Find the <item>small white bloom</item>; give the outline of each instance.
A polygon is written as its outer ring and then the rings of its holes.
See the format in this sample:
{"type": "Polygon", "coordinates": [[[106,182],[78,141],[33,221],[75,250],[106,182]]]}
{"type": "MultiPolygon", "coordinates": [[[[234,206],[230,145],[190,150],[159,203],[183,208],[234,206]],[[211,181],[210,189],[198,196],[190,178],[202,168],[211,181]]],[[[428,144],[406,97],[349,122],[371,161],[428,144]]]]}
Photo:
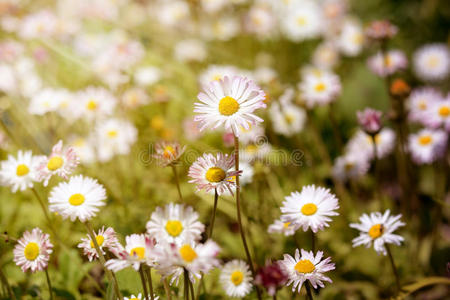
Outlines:
{"type": "Polygon", "coordinates": [[[3,185],[11,187],[11,191],[14,193],[18,190],[23,191],[28,188],[33,188],[34,182],[38,181],[38,173],[37,169],[40,163],[44,158],[43,156],[33,156],[31,151],[24,151],[19,150],[17,154],[17,158],[9,154],[7,160],[1,162],[0,174],[0,178],[3,185]]]}
{"type": "Polygon", "coordinates": [[[160,80],[162,76],[161,71],[159,68],[152,66],[148,66],[146,67],[142,67],[136,70],[134,74],[134,78],[137,84],[144,87],[149,86],[150,86],[156,83],[160,80]]]}
{"type": "Polygon", "coordinates": [[[410,135],[408,140],[409,148],[412,157],[415,162],[419,164],[428,164],[433,162],[440,158],[444,155],[447,143],[448,136],[446,132],[442,130],[438,130],[422,129],[418,133],[410,135]]]}
{"type": "Polygon", "coordinates": [[[49,234],[44,234],[41,229],[35,228],[30,232],[26,231],[23,235],[23,237],[18,240],[16,245],[13,250],[14,256],[14,261],[16,265],[20,266],[23,272],[30,270],[32,272],[41,271],[47,268],[53,246],[49,238],[50,238],[49,234]]]}
{"type": "Polygon", "coordinates": [[[349,179],[356,179],[361,177],[366,174],[370,166],[369,160],[369,156],[355,151],[353,152],[349,152],[344,155],[337,158],[336,159],[333,169],[333,176],[339,181],[345,181],[349,179]]]}
{"type": "Polygon", "coordinates": [[[429,124],[428,112],[433,104],[438,101],[442,99],[442,94],[437,90],[431,87],[421,87],[413,90],[410,95],[408,101],[409,115],[409,119],[413,121],[419,122],[425,125],[429,124]]]}
{"type": "Polygon", "coordinates": [[[283,222],[280,220],[275,220],[274,223],[269,226],[267,232],[270,233],[280,233],[286,236],[291,236],[295,234],[296,230],[294,226],[292,226],[291,222],[283,222]]]}
{"type": "Polygon", "coordinates": [[[186,39],[178,42],[175,46],[174,53],[174,57],[178,60],[182,62],[190,62],[195,61],[199,62],[204,61],[207,56],[207,52],[206,48],[204,44],[201,40],[193,39],[186,39]]]}
{"type": "Polygon", "coordinates": [[[286,11],[286,15],[281,18],[281,30],[287,37],[289,39],[296,42],[318,37],[323,31],[323,17],[322,12],[318,4],[313,1],[305,0],[307,1],[302,1],[295,5],[293,5],[286,11]]]}
{"type": "Polygon", "coordinates": [[[408,65],[408,61],[405,54],[400,50],[391,50],[383,55],[380,51],[376,54],[368,59],[367,63],[372,72],[381,77],[383,77],[394,74],[400,70],[406,69],[408,65]]]}
{"type": "Polygon", "coordinates": [[[340,95],[341,91],[341,83],[339,77],[335,74],[329,71],[318,71],[317,73],[313,73],[305,74],[301,83],[299,83],[298,87],[301,92],[302,99],[305,101],[308,107],[320,106],[325,105],[334,101],[340,95]]]}
{"type": "Polygon", "coordinates": [[[416,74],[420,79],[428,81],[434,81],[441,80],[446,78],[450,71],[450,54],[448,48],[445,44],[441,44],[428,44],[423,46],[417,50],[414,54],[413,58],[414,66],[414,70],[416,74]]]}
{"type": "Polygon", "coordinates": [[[240,260],[232,260],[224,265],[221,272],[220,279],[221,284],[226,293],[230,297],[243,297],[250,293],[252,286],[252,278],[250,270],[248,266],[244,261],[240,260]]]}

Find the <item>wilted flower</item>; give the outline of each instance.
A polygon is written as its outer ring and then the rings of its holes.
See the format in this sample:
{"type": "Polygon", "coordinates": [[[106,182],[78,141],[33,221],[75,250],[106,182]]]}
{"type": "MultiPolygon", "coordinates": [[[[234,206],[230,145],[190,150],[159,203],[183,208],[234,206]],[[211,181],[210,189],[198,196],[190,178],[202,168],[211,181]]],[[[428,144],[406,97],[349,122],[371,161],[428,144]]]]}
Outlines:
{"type": "Polygon", "coordinates": [[[260,268],[257,273],[255,280],[255,284],[263,286],[266,289],[268,294],[271,296],[275,295],[277,290],[285,285],[288,279],[287,275],[279,262],[273,262],[267,261],[265,266],[260,268]]]}
{"type": "Polygon", "coordinates": [[[177,163],[180,157],[184,152],[186,148],[185,146],[181,147],[181,145],[177,142],[169,142],[164,141],[157,143],[155,147],[156,154],[154,156],[162,166],[166,166],[170,165],[175,164],[177,163]]]}
{"type": "Polygon", "coordinates": [[[24,232],[23,237],[19,239],[14,249],[14,261],[17,265],[21,267],[23,272],[30,270],[32,272],[41,271],[47,268],[53,246],[49,239],[49,234],[44,234],[40,228],[35,228],[30,232],[24,232]]]}
{"type": "Polygon", "coordinates": [[[411,88],[406,81],[402,80],[404,79],[396,78],[398,79],[394,79],[392,83],[391,82],[390,90],[389,90],[391,95],[398,98],[403,99],[410,95],[411,88]]]}
{"type": "Polygon", "coordinates": [[[381,120],[382,112],[371,108],[367,108],[363,111],[359,111],[357,112],[358,122],[361,127],[366,133],[370,135],[374,135],[378,133],[381,129],[381,120]]]}

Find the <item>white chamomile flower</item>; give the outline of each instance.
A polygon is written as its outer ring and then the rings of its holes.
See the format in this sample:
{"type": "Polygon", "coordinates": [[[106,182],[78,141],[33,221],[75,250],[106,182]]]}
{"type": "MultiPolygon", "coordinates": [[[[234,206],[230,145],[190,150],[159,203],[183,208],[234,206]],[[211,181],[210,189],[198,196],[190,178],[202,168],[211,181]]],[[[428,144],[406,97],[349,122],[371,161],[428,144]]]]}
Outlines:
{"type": "MultiPolygon", "coordinates": [[[[249,125],[251,126],[247,129],[246,129],[242,127],[241,130],[239,138],[239,142],[244,145],[251,143],[257,143],[261,141],[262,140],[267,140],[267,138],[264,133],[264,128],[263,126],[255,125],[249,125]]],[[[232,136],[232,131],[231,134],[232,136]]]]}
{"type": "Polygon", "coordinates": [[[444,155],[447,143],[448,136],[445,131],[441,130],[422,129],[418,133],[410,135],[408,140],[409,150],[414,161],[419,164],[428,164],[433,162],[440,158],[444,155]]]}
{"type": "Polygon", "coordinates": [[[58,96],[58,92],[53,89],[43,89],[32,96],[28,109],[30,114],[39,115],[43,115],[49,112],[52,112],[57,110],[59,106],[58,96]]]}
{"type": "MultiPolygon", "coordinates": [[[[98,234],[95,234],[97,243],[104,256],[106,254],[105,249],[108,249],[111,253],[116,253],[120,251],[122,247],[118,241],[116,233],[112,227],[108,227],[106,230],[103,226],[98,232],[98,234]]],[[[83,250],[84,255],[88,257],[89,261],[93,261],[93,260],[98,258],[98,254],[96,250],[92,239],[87,234],[87,238],[82,238],[81,240],[82,242],[78,244],[78,248],[84,249],[83,250]]]]}
{"type": "Polygon", "coordinates": [[[425,125],[429,124],[428,112],[434,103],[442,99],[442,95],[439,91],[434,88],[430,87],[422,87],[413,90],[410,95],[408,101],[409,114],[408,116],[411,121],[419,122],[425,125]]]}
{"type": "Polygon", "coordinates": [[[357,22],[353,20],[349,19],[350,20],[345,20],[343,24],[340,32],[337,39],[337,46],[342,53],[347,56],[353,57],[358,55],[361,51],[363,47],[364,43],[364,32],[362,26],[357,22]]]}
{"type": "Polygon", "coordinates": [[[267,232],[270,233],[280,233],[286,236],[291,236],[295,234],[296,230],[294,226],[293,227],[291,222],[284,222],[280,220],[275,220],[273,224],[269,225],[267,232]]]}
{"type": "MultiPolygon", "coordinates": [[[[350,140],[347,145],[347,153],[354,153],[366,156],[370,161],[374,156],[373,141],[372,137],[361,130],[358,130],[355,134],[350,140]]],[[[392,129],[388,128],[383,128],[379,133],[375,135],[375,141],[377,149],[377,155],[378,159],[381,159],[392,153],[395,143],[396,138],[395,133],[392,129]]]]}
{"type": "Polygon", "coordinates": [[[301,83],[299,83],[298,87],[301,92],[302,99],[305,101],[307,106],[311,108],[318,105],[324,105],[333,102],[340,95],[341,91],[341,83],[339,77],[335,74],[329,71],[323,71],[323,70],[316,73],[305,74],[301,83]]]}
{"type": "Polygon", "coordinates": [[[247,31],[256,34],[257,37],[262,38],[267,38],[273,35],[276,27],[276,18],[274,13],[268,5],[264,5],[264,3],[260,3],[252,6],[249,10],[245,18],[245,27],[247,31]]]}
{"type": "Polygon", "coordinates": [[[99,87],[89,87],[82,91],[78,95],[78,101],[74,101],[72,106],[75,113],[78,113],[78,115],[90,121],[104,117],[112,114],[115,107],[117,103],[117,99],[107,90],[103,88],[99,87]]]}
{"type": "Polygon", "coordinates": [[[280,219],[284,222],[291,222],[293,227],[297,230],[298,228],[302,227],[303,231],[307,231],[309,228],[315,233],[329,226],[328,222],[331,222],[331,216],[339,215],[336,211],[339,207],[338,200],[329,190],[321,187],[316,188],[313,184],[302,188],[300,193],[296,191],[289,196],[286,197],[281,208],[282,215],[280,219]]]}
{"type": "Polygon", "coordinates": [[[324,42],[317,46],[317,47],[314,52],[312,60],[314,65],[322,69],[331,69],[335,66],[336,66],[339,60],[339,54],[338,50],[336,46],[333,42],[324,42]]]}
{"type": "Polygon", "coordinates": [[[23,151],[19,150],[17,154],[17,158],[11,155],[8,155],[8,159],[1,162],[0,177],[3,186],[11,186],[11,190],[14,194],[18,190],[23,191],[28,188],[33,188],[34,182],[38,181],[38,173],[37,169],[40,163],[44,158],[43,156],[33,156],[31,151],[23,151]]]}
{"type": "Polygon", "coordinates": [[[324,287],[324,281],[331,282],[333,281],[331,279],[323,274],[324,273],[335,269],[335,264],[331,262],[331,257],[322,260],[323,256],[323,251],[318,251],[316,255],[311,251],[306,251],[301,248],[301,256],[299,249],[296,249],[294,258],[288,254],[284,254],[284,260],[279,261],[282,267],[288,276],[288,280],[287,285],[293,284],[292,291],[296,291],[300,292],[302,285],[308,280],[315,289],[318,287],[324,287]]]}
{"type": "Polygon", "coordinates": [[[237,297],[241,298],[249,294],[252,288],[252,278],[250,270],[248,266],[244,261],[240,260],[232,260],[224,265],[221,272],[220,279],[221,284],[226,293],[230,297],[237,297]]]}
{"type": "Polygon", "coordinates": [[[302,131],[306,120],[306,115],[305,111],[301,108],[293,104],[289,104],[273,103],[270,108],[269,113],[271,117],[273,123],[274,131],[279,134],[290,137],[302,131]]]}
{"type": "Polygon", "coordinates": [[[377,75],[383,77],[394,74],[400,70],[406,69],[408,65],[408,61],[405,54],[400,50],[391,50],[384,54],[379,52],[373,56],[368,59],[367,63],[371,71],[377,75]]]}
{"type": "Polygon", "coordinates": [[[209,84],[209,83],[213,81],[217,81],[224,78],[226,76],[232,78],[235,76],[237,76],[241,75],[239,69],[233,66],[227,65],[210,65],[207,69],[200,74],[199,78],[199,82],[201,86],[205,86],[209,84]]]}
{"type": "Polygon", "coordinates": [[[366,174],[370,166],[369,160],[367,155],[362,154],[358,152],[349,152],[344,155],[336,158],[335,163],[333,167],[333,175],[335,179],[342,182],[350,179],[356,179],[361,177],[366,174]]]}
{"type": "Polygon", "coordinates": [[[414,70],[416,74],[420,79],[428,81],[434,81],[441,80],[446,78],[450,71],[450,53],[448,47],[444,44],[429,44],[425,45],[420,48],[414,53],[413,60],[414,70]]]}
{"type": "Polygon", "coordinates": [[[41,229],[35,228],[30,232],[26,231],[23,235],[18,241],[13,251],[14,255],[14,261],[16,265],[20,266],[23,272],[30,270],[32,272],[41,271],[47,268],[53,246],[49,238],[49,234],[43,233],[41,229]]]}
{"type": "Polygon", "coordinates": [[[80,160],[81,163],[88,164],[92,163],[96,161],[96,157],[95,150],[93,144],[94,144],[93,139],[93,135],[90,136],[86,138],[79,136],[73,136],[69,138],[69,144],[75,151],[80,160]]]}
{"type": "Polygon", "coordinates": [[[163,209],[159,207],[152,213],[151,217],[146,226],[148,234],[156,238],[158,241],[163,240],[166,242],[180,244],[188,243],[192,241],[198,241],[201,239],[201,235],[204,230],[204,225],[198,221],[198,214],[189,206],[186,207],[182,205],[170,203],[163,209]]]}
{"type": "Polygon", "coordinates": [[[360,235],[356,238],[353,239],[353,247],[364,245],[368,248],[373,245],[376,252],[380,254],[387,255],[385,244],[391,244],[400,245],[404,239],[399,235],[392,233],[400,227],[406,224],[400,221],[401,215],[391,216],[389,210],[386,210],[384,214],[377,212],[371,213],[370,215],[364,214],[359,218],[361,223],[353,223],[349,226],[360,231],[360,235]]]}
{"type": "Polygon", "coordinates": [[[162,76],[161,71],[160,69],[154,66],[145,66],[147,67],[142,67],[136,70],[134,74],[134,78],[135,80],[138,85],[143,87],[150,86],[156,83],[160,80],[162,76]]]}
{"type": "Polygon", "coordinates": [[[312,38],[318,37],[323,32],[323,16],[319,5],[313,1],[306,0],[300,2],[296,5],[292,5],[283,17],[281,21],[281,31],[291,40],[297,42],[312,38]]]}
{"type": "Polygon", "coordinates": [[[250,143],[244,146],[239,150],[239,154],[242,161],[251,162],[255,161],[256,160],[263,160],[269,155],[272,150],[272,146],[268,143],[266,138],[264,138],[259,140],[254,143],[250,143]]]}
{"type": "Polygon", "coordinates": [[[175,45],[174,52],[174,56],[178,61],[185,62],[191,62],[195,61],[199,62],[204,61],[207,56],[207,50],[204,44],[201,40],[195,39],[186,39],[180,41],[175,45]]]}
{"type": "Polygon", "coordinates": [[[64,219],[68,218],[72,221],[78,219],[82,222],[88,221],[98,213],[100,207],[105,205],[106,196],[106,192],[103,186],[94,179],[80,175],[69,178],[69,182],[61,182],[51,190],[49,198],[49,211],[58,213],[64,219]]]}
{"type": "Polygon", "coordinates": [[[444,128],[447,132],[450,131],[450,93],[446,99],[440,100],[442,101],[437,101],[431,104],[429,109],[426,114],[425,118],[429,120],[428,122],[429,126],[433,128],[444,128]]]}
{"type": "Polygon", "coordinates": [[[234,37],[238,34],[240,29],[240,25],[238,19],[233,16],[225,16],[213,19],[211,24],[207,24],[201,28],[205,37],[209,39],[215,39],[223,41],[228,41],[234,37]]]}

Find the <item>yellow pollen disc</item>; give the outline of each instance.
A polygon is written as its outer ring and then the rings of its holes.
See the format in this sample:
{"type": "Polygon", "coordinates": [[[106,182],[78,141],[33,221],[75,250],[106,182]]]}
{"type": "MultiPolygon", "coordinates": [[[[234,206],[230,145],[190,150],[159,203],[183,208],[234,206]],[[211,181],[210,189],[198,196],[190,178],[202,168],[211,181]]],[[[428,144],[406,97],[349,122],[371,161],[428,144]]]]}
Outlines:
{"type": "Polygon", "coordinates": [[[156,129],[154,130],[159,130],[163,128],[164,126],[164,120],[161,116],[157,116],[153,118],[152,117],[150,124],[151,128],[156,129]]]}
{"type": "Polygon", "coordinates": [[[424,146],[430,144],[432,141],[432,137],[429,135],[425,135],[420,137],[419,138],[419,144],[424,145],[424,146]]]}
{"type": "Polygon", "coordinates": [[[218,74],[217,74],[213,76],[213,80],[211,81],[219,81],[222,77],[222,75],[218,74]]]}
{"type": "Polygon", "coordinates": [[[428,66],[432,68],[436,67],[438,65],[439,61],[439,59],[438,58],[433,56],[434,57],[430,57],[428,60],[428,66]]]}
{"type": "Polygon", "coordinates": [[[298,17],[297,20],[297,24],[301,26],[302,26],[306,25],[307,21],[305,17],[298,17]]]}
{"type": "MultiPolygon", "coordinates": [[[[381,140],[381,138],[379,134],[376,134],[374,140],[375,138],[375,144],[379,144],[381,140]]],[[[367,137],[367,142],[368,140],[369,144],[372,144],[373,140],[372,137],[368,136],[367,137]]]]}
{"type": "Polygon", "coordinates": [[[176,237],[180,235],[180,234],[183,230],[183,226],[181,222],[177,220],[168,220],[166,224],[165,228],[169,235],[173,236],[171,237],[176,237]]]}
{"type": "Polygon", "coordinates": [[[346,163],[344,168],[345,168],[346,171],[349,171],[353,169],[354,165],[353,163],[346,163]]]}
{"type": "Polygon", "coordinates": [[[363,40],[363,35],[361,34],[354,34],[352,38],[353,42],[358,45],[362,44],[363,40]]]}
{"type": "Polygon", "coordinates": [[[319,83],[314,87],[315,91],[320,92],[321,92],[325,90],[325,85],[323,83],[319,83]]]}
{"type": "Polygon", "coordinates": [[[25,164],[21,164],[17,166],[16,173],[17,176],[24,176],[28,174],[29,173],[29,169],[25,164]]]}
{"type": "Polygon", "coordinates": [[[137,247],[133,248],[130,252],[131,257],[132,256],[135,256],[139,258],[140,259],[144,259],[145,257],[145,248],[143,247],[137,247]]]}
{"type": "Polygon", "coordinates": [[[191,246],[186,244],[179,248],[179,253],[181,257],[184,261],[189,263],[193,261],[193,260],[197,258],[197,254],[191,246]]]}
{"type": "Polygon", "coordinates": [[[317,206],[316,205],[312,203],[310,203],[303,205],[303,207],[301,209],[302,214],[309,216],[315,214],[317,210],[317,206]]]}
{"type": "Polygon", "coordinates": [[[86,107],[87,109],[92,111],[96,109],[98,105],[96,101],[94,100],[90,100],[86,105],[86,107]]]}
{"type": "Polygon", "coordinates": [[[292,222],[285,222],[283,225],[284,228],[288,228],[291,223],[292,222]]]}
{"type": "Polygon", "coordinates": [[[286,121],[288,124],[292,124],[292,123],[294,119],[294,118],[293,116],[289,114],[285,114],[285,116],[284,116],[286,121]]]}
{"type": "Polygon", "coordinates": [[[444,106],[440,108],[439,111],[439,115],[443,117],[448,117],[450,114],[450,107],[446,106],[444,106]]]}
{"type": "Polygon", "coordinates": [[[368,233],[371,238],[374,239],[375,239],[379,237],[383,234],[384,230],[384,226],[381,224],[378,224],[374,225],[370,228],[368,233]]]}
{"type": "Polygon", "coordinates": [[[111,138],[115,138],[117,136],[118,132],[115,130],[111,130],[107,132],[108,137],[111,138]]]}
{"type": "Polygon", "coordinates": [[[425,101],[420,101],[418,105],[419,109],[421,110],[425,110],[427,109],[427,105],[425,101]]]}
{"type": "Polygon", "coordinates": [[[392,65],[392,60],[390,56],[388,55],[386,55],[384,59],[385,66],[388,67],[392,65]]]}
{"type": "Polygon", "coordinates": [[[129,300],[140,300],[137,298],[132,298],[129,300]]]}
{"type": "Polygon", "coordinates": [[[34,242],[31,242],[27,244],[24,250],[24,254],[26,259],[31,261],[36,259],[39,255],[40,250],[38,244],[34,242]]]}
{"type": "Polygon", "coordinates": [[[175,156],[175,149],[171,146],[166,146],[164,149],[163,156],[168,159],[172,157],[173,156],[175,156]]]}
{"type": "Polygon", "coordinates": [[[241,271],[235,271],[231,274],[230,278],[231,282],[236,286],[240,285],[242,283],[244,275],[243,274],[241,271]]]}
{"type": "Polygon", "coordinates": [[[305,260],[300,260],[295,266],[294,268],[297,272],[302,273],[310,273],[314,271],[315,270],[315,266],[314,265],[310,260],[304,259],[305,260]]]}
{"type": "Polygon", "coordinates": [[[47,168],[52,171],[54,171],[62,167],[62,166],[64,162],[63,158],[59,156],[55,156],[51,158],[50,158],[47,164],[47,168]]]}
{"type": "Polygon", "coordinates": [[[226,176],[226,174],[224,170],[218,167],[211,167],[206,173],[205,178],[210,182],[220,182],[224,180],[226,176]]]}
{"type": "Polygon", "coordinates": [[[232,115],[238,111],[240,106],[239,107],[239,103],[233,98],[229,96],[225,96],[227,97],[222,98],[219,103],[219,112],[223,115],[228,116],[232,115]]]}
{"type": "Polygon", "coordinates": [[[259,147],[253,144],[248,144],[250,145],[246,146],[245,151],[246,149],[246,152],[253,154],[257,152],[258,148],[259,147]]]}
{"type": "MultiPolygon", "coordinates": [[[[102,246],[102,245],[104,241],[104,237],[101,235],[97,235],[96,238],[97,244],[100,246],[98,247],[102,246]]],[[[91,240],[90,244],[91,248],[95,248],[95,246],[92,240],[91,240]]]]}
{"type": "Polygon", "coordinates": [[[73,194],[69,199],[69,203],[74,206],[78,206],[84,203],[85,199],[85,198],[82,194],[76,193],[78,194],[73,194]]]}

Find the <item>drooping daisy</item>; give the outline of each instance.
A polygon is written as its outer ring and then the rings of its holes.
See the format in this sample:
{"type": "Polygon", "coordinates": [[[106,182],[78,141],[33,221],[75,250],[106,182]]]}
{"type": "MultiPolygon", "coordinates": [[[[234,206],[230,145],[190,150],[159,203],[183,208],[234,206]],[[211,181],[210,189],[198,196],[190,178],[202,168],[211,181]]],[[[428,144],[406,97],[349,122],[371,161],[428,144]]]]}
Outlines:
{"type": "Polygon", "coordinates": [[[164,241],[170,243],[182,244],[183,243],[188,243],[192,241],[198,241],[201,239],[201,235],[204,230],[204,225],[198,221],[198,214],[189,206],[186,207],[182,205],[170,203],[163,209],[159,207],[152,213],[151,217],[146,226],[148,234],[153,237],[158,241],[164,241]]]}
{"type": "Polygon", "coordinates": [[[298,86],[301,92],[302,99],[305,101],[308,107],[313,107],[317,105],[324,105],[334,101],[340,95],[341,91],[341,85],[339,77],[335,74],[329,71],[320,71],[315,74],[304,74],[302,82],[298,86]]]}
{"type": "Polygon", "coordinates": [[[360,177],[367,173],[370,166],[368,156],[357,152],[349,152],[342,156],[336,158],[335,163],[333,167],[333,176],[336,180],[341,181],[345,181],[349,179],[355,179],[360,177]]]}
{"type": "Polygon", "coordinates": [[[359,219],[361,223],[353,223],[349,226],[360,231],[360,235],[352,241],[354,247],[365,245],[367,249],[373,245],[376,252],[385,255],[388,254],[384,245],[394,243],[392,244],[399,245],[404,240],[402,236],[392,233],[400,227],[406,224],[400,221],[401,215],[390,215],[390,210],[386,210],[384,214],[377,212],[372,213],[369,215],[363,214],[359,219]]]}
{"type": "Polygon", "coordinates": [[[23,236],[18,241],[13,251],[14,255],[14,261],[17,266],[21,267],[22,271],[25,272],[28,270],[31,270],[31,272],[41,271],[47,268],[53,246],[49,239],[49,234],[44,234],[40,228],[35,228],[30,232],[28,231],[24,232],[23,236]]]}
{"type": "Polygon", "coordinates": [[[335,264],[331,262],[331,257],[322,260],[323,256],[323,251],[318,251],[316,255],[311,251],[306,251],[301,248],[301,256],[299,249],[296,249],[294,258],[288,254],[284,254],[284,259],[279,262],[287,274],[288,276],[288,280],[287,285],[293,284],[292,289],[293,293],[297,290],[300,293],[301,288],[307,279],[316,290],[318,286],[324,288],[324,281],[333,282],[330,278],[324,275],[324,273],[335,269],[335,264]]]}
{"type": "Polygon", "coordinates": [[[286,236],[291,236],[295,234],[296,230],[294,226],[293,227],[291,222],[284,222],[280,220],[275,220],[273,224],[269,225],[267,232],[270,233],[280,233],[286,236]]]}
{"type": "Polygon", "coordinates": [[[221,272],[220,279],[221,284],[226,293],[230,297],[237,297],[241,298],[249,294],[252,288],[252,283],[251,283],[253,279],[250,270],[248,266],[244,261],[240,260],[232,260],[224,265],[221,272]]]}
{"type": "Polygon", "coordinates": [[[408,141],[409,149],[412,157],[415,162],[419,164],[428,164],[433,162],[440,158],[444,155],[446,147],[448,137],[446,132],[442,130],[438,130],[422,129],[418,133],[410,135],[408,141]]]}
{"type": "Polygon", "coordinates": [[[450,131],[450,93],[446,99],[440,100],[442,101],[437,101],[431,104],[429,109],[426,114],[426,119],[428,119],[428,125],[433,128],[444,128],[447,132],[450,131]]]}
{"type": "MultiPolygon", "coordinates": [[[[374,158],[373,140],[372,137],[359,129],[349,141],[347,145],[347,153],[354,153],[366,156],[369,160],[374,158]]],[[[377,149],[377,155],[378,159],[381,159],[392,153],[395,143],[396,138],[395,133],[392,129],[388,128],[383,128],[379,133],[375,135],[375,141],[377,149]]]]}
{"type": "Polygon", "coordinates": [[[186,148],[186,146],[181,147],[181,145],[177,142],[169,142],[163,141],[156,144],[155,149],[156,152],[154,156],[157,159],[158,163],[162,165],[162,166],[166,166],[174,164],[178,161],[181,155],[182,155],[186,148]]]}
{"type": "Polygon", "coordinates": [[[437,43],[438,44],[428,44],[423,46],[416,51],[413,56],[414,70],[416,74],[420,79],[428,81],[432,81],[441,80],[446,78],[450,71],[450,53],[446,45],[437,43]]]}
{"type": "Polygon", "coordinates": [[[71,174],[79,163],[79,160],[74,149],[70,147],[63,148],[63,143],[61,139],[52,149],[50,156],[41,162],[38,169],[39,173],[39,179],[43,181],[43,185],[47,186],[50,179],[53,175],[57,175],[65,179],[71,174]]]}
{"type": "Polygon", "coordinates": [[[282,215],[280,220],[283,222],[290,222],[295,230],[302,227],[304,232],[310,228],[315,233],[329,226],[328,222],[331,222],[331,216],[339,215],[336,211],[339,207],[338,200],[329,190],[321,187],[316,188],[313,184],[302,188],[302,192],[292,192],[291,195],[286,197],[281,208],[282,215]]]}
{"type": "Polygon", "coordinates": [[[373,56],[368,59],[367,63],[371,71],[378,76],[383,77],[394,74],[400,70],[406,69],[408,62],[405,54],[400,50],[390,50],[384,55],[380,52],[373,56]]]}
{"type": "Polygon", "coordinates": [[[439,101],[442,97],[441,93],[437,90],[431,87],[424,87],[418,88],[413,90],[410,95],[408,104],[409,112],[409,116],[408,116],[410,120],[424,124],[428,123],[427,113],[430,108],[435,102],[439,101]]]}
{"type": "Polygon", "coordinates": [[[250,124],[254,125],[263,121],[263,120],[252,113],[257,109],[265,107],[265,93],[252,81],[246,78],[236,76],[232,78],[225,76],[224,78],[213,82],[204,87],[204,91],[198,94],[198,98],[200,102],[195,103],[195,107],[194,112],[198,113],[193,120],[200,122],[201,126],[200,130],[207,128],[216,128],[223,125],[226,130],[232,130],[235,135],[239,136],[241,126],[247,130],[250,124]]]}
{"type": "Polygon", "coordinates": [[[80,175],[69,178],[69,182],[61,182],[51,190],[49,198],[49,210],[52,212],[56,212],[61,215],[64,220],[68,218],[72,221],[78,219],[82,222],[89,220],[96,215],[100,207],[105,205],[106,192],[103,186],[94,179],[80,175]]]}
{"type": "MultiPolygon", "coordinates": [[[[96,235],[96,240],[98,244],[100,249],[104,255],[106,254],[105,249],[107,249],[113,253],[117,253],[123,249],[119,242],[117,238],[116,233],[112,227],[108,227],[105,231],[104,225],[96,235]]],[[[77,247],[83,249],[83,254],[88,257],[89,261],[93,261],[93,260],[98,258],[98,254],[96,250],[93,242],[89,235],[87,235],[87,238],[82,238],[82,243],[79,243],[77,247]]]]}
{"type": "Polygon", "coordinates": [[[234,156],[222,153],[218,153],[215,157],[213,154],[205,154],[197,159],[191,166],[187,175],[193,178],[188,182],[196,184],[198,190],[204,190],[207,192],[216,189],[219,195],[227,191],[233,194],[232,188],[236,185],[231,179],[239,173],[233,169],[235,164],[234,160],[234,156]]]}
{"type": "Polygon", "coordinates": [[[9,154],[7,160],[1,162],[0,173],[0,178],[2,185],[11,187],[11,191],[14,193],[18,190],[23,191],[28,188],[33,188],[34,182],[38,181],[38,174],[37,169],[44,156],[33,156],[31,151],[25,151],[19,150],[17,154],[17,158],[9,154]]]}
{"type": "Polygon", "coordinates": [[[145,264],[151,267],[155,267],[155,258],[154,254],[155,246],[156,242],[151,238],[147,235],[143,234],[133,234],[126,237],[126,244],[124,249],[115,254],[117,258],[108,260],[105,265],[106,267],[114,272],[121,270],[128,267],[133,267],[137,272],[142,264],[145,264]]]}
{"type": "Polygon", "coordinates": [[[97,87],[89,87],[82,91],[78,93],[78,101],[74,101],[73,108],[75,113],[84,118],[90,121],[101,118],[106,116],[111,115],[117,103],[117,99],[107,90],[103,88],[97,87]]]}
{"type": "Polygon", "coordinates": [[[297,4],[290,6],[288,10],[285,11],[286,15],[281,19],[281,29],[288,39],[297,42],[312,38],[318,37],[323,30],[323,17],[322,12],[319,6],[316,2],[307,0],[307,1],[296,2],[297,4]]]}

